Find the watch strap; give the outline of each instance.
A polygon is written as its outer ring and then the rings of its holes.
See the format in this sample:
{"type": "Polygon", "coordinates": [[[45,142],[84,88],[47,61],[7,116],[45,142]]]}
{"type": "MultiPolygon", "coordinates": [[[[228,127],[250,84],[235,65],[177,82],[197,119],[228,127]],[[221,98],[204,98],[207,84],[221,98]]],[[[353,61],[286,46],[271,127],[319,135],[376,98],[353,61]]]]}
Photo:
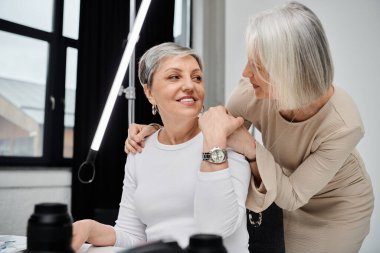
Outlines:
{"type": "Polygon", "coordinates": [[[218,164],[225,162],[227,159],[228,158],[227,151],[226,149],[223,149],[219,147],[214,147],[208,152],[202,152],[202,161],[206,161],[211,163],[218,164]],[[212,153],[214,153],[215,152],[222,152],[223,154],[224,159],[221,161],[217,161],[213,160],[212,153]]]}
{"type": "Polygon", "coordinates": [[[211,156],[210,152],[203,152],[202,155],[202,161],[209,161],[211,156]]]}

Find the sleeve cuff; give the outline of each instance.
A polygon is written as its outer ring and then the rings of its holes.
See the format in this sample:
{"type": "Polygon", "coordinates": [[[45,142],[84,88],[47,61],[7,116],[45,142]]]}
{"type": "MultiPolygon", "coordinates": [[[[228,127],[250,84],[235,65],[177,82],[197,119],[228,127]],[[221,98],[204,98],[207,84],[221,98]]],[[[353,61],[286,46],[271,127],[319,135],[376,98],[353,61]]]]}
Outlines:
{"type": "Polygon", "coordinates": [[[277,196],[277,184],[276,167],[274,159],[272,155],[260,144],[256,142],[256,152],[257,164],[260,175],[262,181],[260,187],[256,188],[253,177],[251,177],[251,182],[249,188],[248,195],[246,203],[247,208],[256,212],[260,212],[268,208],[275,200],[277,196]],[[265,187],[266,193],[259,192],[265,187]]]}
{"type": "Polygon", "coordinates": [[[119,231],[114,227],[113,228],[115,232],[115,242],[114,247],[122,247],[122,242],[120,240],[121,236],[119,231]]]}

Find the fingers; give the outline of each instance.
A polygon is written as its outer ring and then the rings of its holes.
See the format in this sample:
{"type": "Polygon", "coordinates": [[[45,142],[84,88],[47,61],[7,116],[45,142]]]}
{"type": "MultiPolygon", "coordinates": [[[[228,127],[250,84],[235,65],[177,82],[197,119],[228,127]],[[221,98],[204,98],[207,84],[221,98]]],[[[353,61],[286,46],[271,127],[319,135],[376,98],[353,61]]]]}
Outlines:
{"type": "Polygon", "coordinates": [[[217,107],[212,107],[199,118],[199,125],[204,135],[206,135],[210,138],[213,138],[213,136],[217,136],[226,138],[231,134],[244,123],[243,118],[239,117],[236,118],[230,114],[227,109],[223,106],[215,106],[217,107]]]}
{"type": "Polygon", "coordinates": [[[210,108],[210,112],[226,117],[226,120],[230,121],[232,125],[233,128],[235,129],[239,127],[243,124],[244,124],[244,119],[241,117],[234,117],[224,106],[218,105],[220,106],[212,107],[210,108]]]}
{"type": "Polygon", "coordinates": [[[75,238],[74,236],[72,243],[72,248],[75,252],[78,251],[83,244],[84,243],[79,242],[81,241],[75,240],[75,238]]]}
{"type": "Polygon", "coordinates": [[[229,123],[228,124],[227,136],[230,136],[232,134],[243,125],[244,121],[243,118],[239,117],[235,118],[235,117],[229,115],[228,118],[229,123]]]}
{"type": "Polygon", "coordinates": [[[139,142],[141,140],[136,139],[136,137],[138,134],[143,129],[144,125],[140,125],[135,123],[133,123],[129,126],[128,131],[128,138],[129,138],[135,141],[139,142]]]}
{"type": "Polygon", "coordinates": [[[134,154],[137,152],[141,152],[144,147],[145,142],[145,138],[153,134],[157,129],[155,125],[143,125],[132,123],[128,129],[128,137],[125,142],[124,149],[124,150],[127,154],[131,153],[134,154]]]}
{"type": "Polygon", "coordinates": [[[219,106],[211,107],[210,107],[208,111],[214,111],[218,113],[229,114],[228,110],[223,106],[221,105],[217,105],[219,106]]]}
{"type": "Polygon", "coordinates": [[[237,128],[243,125],[244,123],[244,119],[241,117],[236,117],[235,120],[236,120],[237,128]]]}
{"type": "Polygon", "coordinates": [[[129,126],[128,131],[128,137],[125,142],[124,149],[124,150],[127,154],[131,153],[135,154],[137,152],[141,152],[143,146],[141,146],[142,140],[143,140],[139,134],[143,128],[145,126],[134,123],[133,123],[129,126]]]}
{"type": "Polygon", "coordinates": [[[155,131],[154,127],[147,125],[143,127],[142,127],[139,133],[135,135],[133,139],[132,137],[132,140],[139,144],[144,141],[145,138],[155,132],[155,131]]]}
{"type": "Polygon", "coordinates": [[[144,146],[144,140],[137,142],[128,137],[126,141],[125,142],[124,151],[128,154],[130,153],[135,154],[137,152],[141,153],[144,146]]]}
{"type": "Polygon", "coordinates": [[[71,246],[72,248],[75,252],[79,250],[84,243],[86,239],[82,238],[81,234],[80,230],[81,231],[80,225],[77,223],[73,223],[73,227],[72,241],[71,246]]]}

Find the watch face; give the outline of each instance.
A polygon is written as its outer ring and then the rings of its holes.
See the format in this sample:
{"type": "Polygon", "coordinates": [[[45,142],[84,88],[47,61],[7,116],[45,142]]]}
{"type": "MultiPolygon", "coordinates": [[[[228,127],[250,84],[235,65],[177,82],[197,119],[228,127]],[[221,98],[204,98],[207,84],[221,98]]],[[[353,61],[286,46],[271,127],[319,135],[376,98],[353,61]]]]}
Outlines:
{"type": "Polygon", "coordinates": [[[211,159],[216,163],[220,163],[224,161],[225,161],[225,155],[223,151],[224,150],[218,149],[211,151],[211,159]]]}

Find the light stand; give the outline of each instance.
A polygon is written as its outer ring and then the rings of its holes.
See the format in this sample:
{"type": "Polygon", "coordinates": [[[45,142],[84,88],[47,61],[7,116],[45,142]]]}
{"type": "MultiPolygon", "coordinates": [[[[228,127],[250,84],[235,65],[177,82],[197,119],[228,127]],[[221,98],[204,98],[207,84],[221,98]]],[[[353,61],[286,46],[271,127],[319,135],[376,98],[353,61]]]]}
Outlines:
{"type": "MultiPolygon", "coordinates": [[[[119,91],[119,95],[122,95],[122,93],[125,93],[125,96],[128,101],[128,125],[135,122],[135,101],[136,97],[135,84],[135,50],[134,50],[131,58],[132,60],[129,65],[129,85],[128,87],[124,89],[124,86],[121,86],[119,91]]],[[[135,19],[135,9],[136,9],[135,5],[135,0],[130,0],[130,30],[132,30],[135,19]]]]}
{"type": "Polygon", "coordinates": [[[134,78],[135,66],[134,59],[131,63],[131,58],[135,58],[134,49],[139,38],[139,34],[151,2],[151,0],[143,0],[141,4],[134,23],[133,19],[135,11],[135,1],[130,1],[130,13],[134,13],[130,15],[130,28],[132,23],[133,25],[132,29],[128,36],[128,41],[126,46],[114,80],[99,122],[96,132],[89,151],[85,162],[82,163],[78,171],[78,180],[82,183],[87,184],[92,182],[95,177],[95,167],[94,162],[102,140],[111,114],[117,97],[121,92],[125,92],[128,100],[129,119],[129,123],[134,123],[134,105],[135,99],[134,78]],[[129,87],[124,90],[121,89],[122,82],[129,64],[130,64],[129,79],[129,87]],[[86,181],[81,178],[80,174],[82,170],[87,168],[92,171],[92,175],[90,179],[86,181]]]}

